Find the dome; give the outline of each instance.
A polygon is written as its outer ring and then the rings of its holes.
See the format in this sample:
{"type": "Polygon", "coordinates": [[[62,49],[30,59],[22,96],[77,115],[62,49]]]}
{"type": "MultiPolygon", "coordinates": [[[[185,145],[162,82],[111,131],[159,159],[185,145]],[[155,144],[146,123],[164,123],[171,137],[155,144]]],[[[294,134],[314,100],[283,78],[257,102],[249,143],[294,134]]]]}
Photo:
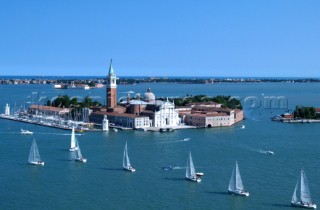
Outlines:
{"type": "Polygon", "coordinates": [[[150,88],[148,88],[146,93],[144,93],[144,100],[148,102],[154,102],[155,100],[155,95],[152,93],[150,88]]]}

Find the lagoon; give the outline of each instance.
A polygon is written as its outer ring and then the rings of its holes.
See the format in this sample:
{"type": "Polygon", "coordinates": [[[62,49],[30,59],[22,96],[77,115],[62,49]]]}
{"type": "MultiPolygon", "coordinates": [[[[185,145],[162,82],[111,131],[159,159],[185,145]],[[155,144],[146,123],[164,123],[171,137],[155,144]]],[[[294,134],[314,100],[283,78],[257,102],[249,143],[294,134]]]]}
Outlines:
{"type": "MultiPolygon", "coordinates": [[[[142,94],[150,87],[157,97],[168,97],[203,94],[211,96],[228,95],[240,97],[244,105],[246,120],[234,126],[227,128],[179,130],[167,133],[132,131],[124,131],[103,133],[99,132],[86,133],[78,136],[83,154],[89,161],[85,164],[74,162],[72,153],[68,151],[70,142],[70,132],[56,129],[0,119],[0,209],[172,209],[289,209],[291,197],[301,169],[305,169],[314,203],[320,204],[320,181],[318,177],[320,170],[317,166],[320,144],[319,140],[320,133],[319,124],[288,124],[272,122],[269,117],[294,109],[295,105],[303,105],[320,107],[319,83],[244,83],[199,84],[145,83],[136,85],[118,85],[118,98],[125,97],[129,90],[142,94]],[[239,164],[244,185],[251,194],[248,198],[238,197],[227,194],[228,183],[236,160],[239,164]],[[42,157],[45,162],[43,167],[27,165],[28,154],[33,137],[19,134],[21,128],[33,131],[42,157]],[[196,170],[205,173],[200,184],[185,181],[185,169],[189,151],[191,151],[196,170]],[[125,142],[128,142],[130,160],[137,170],[134,174],[122,170],[122,158],[125,142]],[[288,104],[274,103],[264,99],[270,96],[283,97],[288,104]],[[164,165],[172,165],[176,169],[169,171],[161,170],[164,165]],[[274,157],[264,154],[265,150],[275,151],[274,157]],[[245,125],[245,129],[240,128],[241,123],[245,125]],[[188,137],[190,141],[180,141],[188,137]]],[[[42,100],[66,94],[80,97],[91,96],[105,104],[105,89],[85,90],[55,90],[49,85],[1,85],[0,90],[0,109],[8,103],[13,107],[27,106],[42,100]]]]}

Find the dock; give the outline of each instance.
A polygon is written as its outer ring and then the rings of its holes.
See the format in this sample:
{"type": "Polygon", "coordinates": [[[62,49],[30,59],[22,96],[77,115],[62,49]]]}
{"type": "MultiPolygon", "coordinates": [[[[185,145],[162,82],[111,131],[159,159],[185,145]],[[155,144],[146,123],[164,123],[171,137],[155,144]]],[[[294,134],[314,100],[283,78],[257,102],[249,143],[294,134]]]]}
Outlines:
{"type": "MultiPolygon", "coordinates": [[[[72,127],[75,127],[75,130],[78,132],[89,131],[94,132],[98,131],[102,131],[101,129],[97,129],[92,127],[83,127],[83,122],[80,122],[68,120],[56,119],[52,120],[52,118],[47,118],[51,120],[51,122],[45,122],[47,121],[41,120],[37,119],[39,118],[21,117],[13,115],[8,115],[0,114],[0,118],[3,119],[15,121],[25,123],[33,124],[43,126],[60,129],[65,130],[72,130],[72,127]],[[57,122],[52,122],[53,121],[59,121],[57,122]]],[[[41,117],[44,119],[46,118],[41,117]]]]}

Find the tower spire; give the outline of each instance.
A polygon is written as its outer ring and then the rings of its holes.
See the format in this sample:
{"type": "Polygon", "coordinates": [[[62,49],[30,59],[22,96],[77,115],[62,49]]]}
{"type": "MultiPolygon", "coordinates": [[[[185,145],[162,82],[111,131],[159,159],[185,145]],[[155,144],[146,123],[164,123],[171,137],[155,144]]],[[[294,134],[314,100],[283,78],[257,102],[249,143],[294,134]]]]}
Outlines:
{"type": "Polygon", "coordinates": [[[112,64],[112,59],[110,60],[109,73],[109,77],[114,75],[114,70],[112,64]]]}
{"type": "Polygon", "coordinates": [[[117,86],[116,82],[117,78],[114,72],[114,70],[112,64],[112,58],[110,61],[109,73],[108,76],[109,84],[107,88],[107,108],[113,109],[117,104],[116,101],[116,90],[117,86]]]}

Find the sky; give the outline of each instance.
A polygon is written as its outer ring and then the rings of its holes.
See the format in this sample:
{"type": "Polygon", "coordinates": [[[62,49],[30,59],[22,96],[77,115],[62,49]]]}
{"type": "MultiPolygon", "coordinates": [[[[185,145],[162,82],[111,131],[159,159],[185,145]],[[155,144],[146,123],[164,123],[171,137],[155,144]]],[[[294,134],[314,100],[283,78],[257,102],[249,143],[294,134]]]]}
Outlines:
{"type": "Polygon", "coordinates": [[[91,0],[0,0],[0,75],[75,76],[103,76],[107,74],[111,58],[117,76],[183,76],[240,77],[320,77],[320,0],[314,0],[177,0],[91,0]]]}

